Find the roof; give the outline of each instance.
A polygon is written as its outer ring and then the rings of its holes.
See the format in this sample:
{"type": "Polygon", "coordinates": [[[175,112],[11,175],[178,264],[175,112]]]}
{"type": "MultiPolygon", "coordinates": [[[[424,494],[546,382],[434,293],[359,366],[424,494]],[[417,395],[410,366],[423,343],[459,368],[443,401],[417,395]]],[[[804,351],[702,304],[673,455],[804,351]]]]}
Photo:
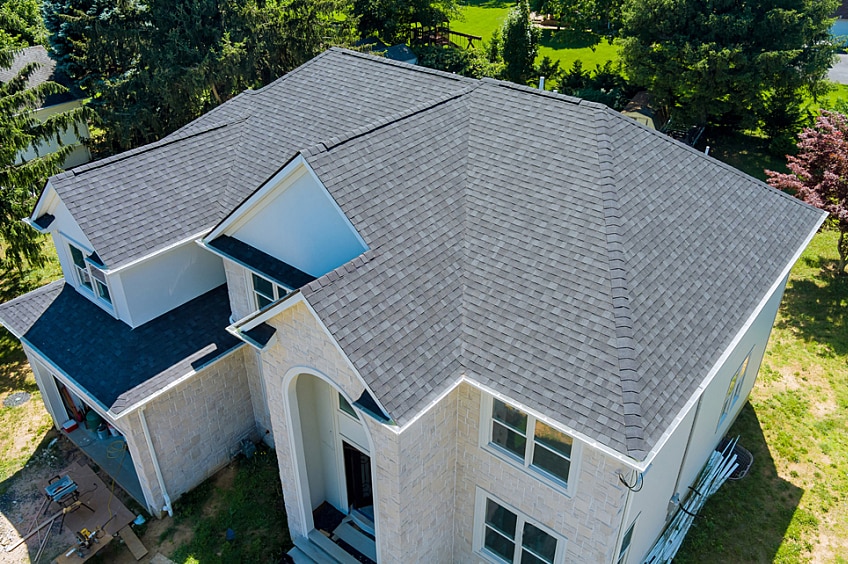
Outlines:
{"type": "Polygon", "coordinates": [[[472,80],[415,67],[333,48],[262,89],[243,93],[159,142],[81,166],[51,178],[50,182],[108,269],[118,268],[212,227],[299,150],[338,133],[361,128],[386,115],[395,113],[465,86],[472,80]]]}
{"type": "Polygon", "coordinates": [[[475,81],[350,52],[333,49],[262,90],[241,95],[160,142],[54,177],[52,182],[107,267],[115,268],[213,226],[300,152],[367,244],[367,252],[301,288],[304,296],[341,347],[392,420],[404,425],[463,374],[633,458],[644,459],[820,222],[824,213],[598,104],[491,80],[475,81]]]}
{"type": "Polygon", "coordinates": [[[226,235],[222,235],[208,243],[208,246],[230,259],[242,264],[248,268],[264,275],[276,283],[291,289],[297,289],[314,280],[314,277],[254,247],[235,238],[226,235]]]}
{"type": "MultiPolygon", "coordinates": [[[[0,68],[0,82],[7,82],[13,78],[27,65],[34,63],[39,66],[30,74],[27,83],[27,88],[33,88],[49,81],[53,81],[67,88],[71,88],[71,81],[65,74],[56,70],[56,61],[50,58],[45,47],[39,45],[25,48],[16,53],[11,68],[0,68]]],[[[55,94],[47,97],[42,105],[46,107],[76,99],[71,93],[67,92],[62,94],[55,94]]]]}
{"type": "Polygon", "coordinates": [[[0,321],[53,363],[107,409],[118,414],[183,376],[202,367],[241,346],[242,342],[226,331],[230,312],[226,286],[222,285],[135,329],[114,318],[63,281],[59,280],[0,306],[0,321]]]}
{"type": "Polygon", "coordinates": [[[676,141],[641,126],[602,105],[485,79],[473,88],[383,121],[370,130],[327,141],[302,153],[370,248],[363,255],[303,288],[303,294],[395,421],[403,425],[463,374],[621,452],[643,460],[822,219],[823,213],[676,141]]]}

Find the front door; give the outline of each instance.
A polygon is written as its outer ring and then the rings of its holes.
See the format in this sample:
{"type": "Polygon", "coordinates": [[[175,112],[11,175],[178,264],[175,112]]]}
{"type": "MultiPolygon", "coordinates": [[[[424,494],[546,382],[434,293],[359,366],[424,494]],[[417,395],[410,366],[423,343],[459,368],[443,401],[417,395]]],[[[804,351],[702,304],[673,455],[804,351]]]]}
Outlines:
{"type": "Polygon", "coordinates": [[[348,504],[354,508],[361,508],[373,505],[373,496],[371,474],[370,457],[347,443],[343,441],[343,448],[348,504]]]}

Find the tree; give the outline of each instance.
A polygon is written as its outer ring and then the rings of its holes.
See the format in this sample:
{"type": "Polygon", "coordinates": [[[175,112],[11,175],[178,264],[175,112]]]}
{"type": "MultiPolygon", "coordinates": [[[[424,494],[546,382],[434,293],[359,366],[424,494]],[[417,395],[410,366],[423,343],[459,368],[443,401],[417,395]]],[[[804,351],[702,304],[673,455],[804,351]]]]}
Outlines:
{"type": "MultiPolygon", "coordinates": [[[[58,173],[64,160],[73,148],[69,146],[62,147],[56,152],[23,162],[20,155],[30,147],[38,147],[39,143],[55,138],[60,141],[60,132],[74,125],[81,116],[81,110],[57,114],[42,121],[36,118],[34,111],[46,96],[62,92],[64,88],[54,82],[46,82],[32,88],[27,88],[27,79],[37,68],[37,63],[24,66],[9,82],[0,83],[0,137],[3,141],[0,145],[0,240],[3,244],[2,265],[20,267],[24,259],[35,266],[43,263],[39,242],[34,236],[33,230],[22,222],[21,218],[28,216],[37,194],[50,175],[58,173]]],[[[12,50],[0,51],[0,68],[10,68],[14,57],[12,50]]]]}
{"type": "Polygon", "coordinates": [[[105,133],[93,146],[96,152],[107,155],[159,139],[247,88],[261,86],[305,62],[333,44],[347,42],[352,36],[354,23],[346,0],[52,0],[51,43],[66,49],[65,64],[98,115],[105,133]]]}
{"type": "Polygon", "coordinates": [[[848,263],[848,116],[834,112],[824,111],[817,118],[814,127],[805,129],[799,136],[797,156],[787,156],[790,173],[783,173],[767,170],[768,183],[778,189],[794,192],[797,197],[812,205],[828,212],[838,228],[840,233],[837,246],[840,259],[836,272],[843,274],[848,263]]]}
{"type": "Polygon", "coordinates": [[[655,101],[670,109],[684,120],[702,124],[709,122],[755,127],[765,108],[766,100],[775,92],[800,96],[803,91],[817,96],[823,90],[825,76],[831,64],[834,47],[829,31],[830,17],[838,3],[834,0],[815,2],[803,0],[627,0],[624,11],[622,58],[631,81],[649,89],[655,101]]]}
{"type": "Polygon", "coordinates": [[[501,50],[505,68],[504,73],[507,80],[518,83],[525,84],[534,79],[535,62],[541,37],[540,30],[531,24],[528,0],[518,0],[516,6],[511,9],[504,23],[501,34],[502,41],[501,50]]]}
{"type": "Polygon", "coordinates": [[[412,37],[413,28],[417,25],[428,27],[439,25],[450,20],[459,14],[459,0],[353,0],[353,12],[358,21],[358,29],[362,37],[375,35],[389,44],[408,42],[412,37]]]}
{"type": "Polygon", "coordinates": [[[46,33],[40,14],[38,0],[0,0],[0,49],[20,48],[45,43],[46,33]]]}

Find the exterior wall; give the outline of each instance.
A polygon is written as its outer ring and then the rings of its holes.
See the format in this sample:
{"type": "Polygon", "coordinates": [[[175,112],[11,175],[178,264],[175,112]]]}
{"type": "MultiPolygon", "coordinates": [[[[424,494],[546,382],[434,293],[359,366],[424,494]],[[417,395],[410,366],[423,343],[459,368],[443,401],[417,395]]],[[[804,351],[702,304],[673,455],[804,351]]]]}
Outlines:
{"type": "Polygon", "coordinates": [[[476,489],[481,488],[518,510],[531,520],[547,527],[566,539],[565,562],[611,562],[619,532],[627,491],[618,479],[618,472],[626,473],[625,467],[620,463],[587,445],[583,445],[579,463],[576,489],[570,497],[535,477],[529,472],[511,465],[481,447],[479,440],[481,408],[481,391],[464,383],[458,388],[457,459],[455,504],[456,542],[453,561],[458,562],[488,562],[473,552],[472,540],[474,535],[476,489]]]}
{"type": "Polygon", "coordinates": [[[110,289],[115,297],[114,301],[120,318],[134,327],[138,326],[226,282],[222,260],[217,256],[205,250],[193,242],[189,241],[175,248],[109,276],[110,289]],[[117,286],[121,287],[121,292],[116,291],[117,286]],[[122,294],[123,300],[117,299],[122,294]]]}
{"type": "MultiPolygon", "coordinates": [[[[189,379],[169,390],[143,407],[151,439],[167,491],[172,501],[199,484],[229,462],[239,445],[239,441],[255,432],[252,406],[243,357],[246,347],[242,348],[207,367],[189,379]]],[[[164,504],[164,498],[160,489],[138,411],[134,411],[118,420],[119,426],[138,448],[131,451],[141,483],[150,506],[156,513],[164,504]]]]}
{"type": "MultiPolygon", "coordinates": [[[[61,146],[76,145],[75,149],[67,156],[63,164],[63,169],[68,169],[90,161],[91,157],[87,148],[80,143],[80,139],[90,137],[86,123],[79,120],[76,124],[76,132],[74,127],[66,128],[60,132],[61,146]]],[[[28,161],[38,156],[43,156],[57,151],[60,146],[54,137],[48,141],[40,143],[36,148],[31,146],[17,156],[17,162],[28,161]]],[[[43,122],[54,115],[82,107],[82,100],[73,100],[59,104],[38,109],[35,113],[35,118],[43,122]]]]}
{"type": "Polygon", "coordinates": [[[233,320],[237,320],[242,319],[252,313],[257,309],[253,299],[252,289],[249,280],[249,275],[247,269],[232,261],[224,259],[224,265],[233,320]]]}
{"type": "Polygon", "coordinates": [[[320,276],[347,262],[362,253],[365,249],[355,230],[326,190],[305,167],[300,167],[279,182],[279,187],[271,191],[258,205],[255,212],[247,214],[232,235],[240,240],[314,276],[320,276]]]}
{"type": "Polygon", "coordinates": [[[784,278],[781,285],[770,299],[718,371],[715,377],[703,392],[689,441],[688,451],[678,480],[677,491],[683,500],[690,485],[695,481],[707,458],[735,420],[745,403],[754,385],[788,278],[784,278]],[[725,420],[717,427],[722,408],[731,379],[750,350],[751,354],[743,385],[738,399],[725,420]]]}

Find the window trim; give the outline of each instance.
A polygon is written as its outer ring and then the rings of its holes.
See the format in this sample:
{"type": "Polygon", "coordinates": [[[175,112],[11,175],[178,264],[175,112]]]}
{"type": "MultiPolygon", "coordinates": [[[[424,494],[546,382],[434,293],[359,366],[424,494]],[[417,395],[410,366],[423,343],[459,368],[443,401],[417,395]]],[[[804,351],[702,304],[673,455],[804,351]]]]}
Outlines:
{"type": "Polygon", "coordinates": [[[473,541],[473,551],[485,560],[494,564],[512,564],[484,547],[486,523],[486,509],[487,501],[491,501],[512,513],[516,516],[516,536],[512,539],[515,544],[515,553],[520,559],[513,558],[513,563],[520,562],[524,524],[529,524],[554,538],[556,542],[556,546],[553,564],[563,564],[565,560],[567,540],[564,536],[556,532],[538,521],[533,519],[513,506],[479,487],[477,487],[475,497],[473,541]]]}
{"type": "Polygon", "coordinates": [[[74,271],[75,288],[81,289],[92,297],[96,303],[110,310],[114,308],[111,290],[108,279],[104,271],[94,266],[87,259],[92,253],[66,237],[66,241],[71,265],[74,271]],[[78,265],[74,257],[74,251],[77,251],[82,259],[84,266],[78,265]],[[102,295],[101,290],[105,290],[106,298],[102,295]],[[87,281],[87,284],[83,279],[83,273],[87,281]]]}
{"type": "Polygon", "coordinates": [[[746,380],[747,376],[747,370],[750,364],[750,360],[753,353],[753,346],[732,376],[729,382],[716,428],[717,431],[725,422],[730,414],[734,409],[741,395],[741,391],[746,380]]]}
{"type": "Polygon", "coordinates": [[[248,270],[248,281],[250,288],[253,306],[257,309],[253,311],[258,311],[272,304],[291,292],[291,290],[282,286],[270,279],[254,271],[248,270]],[[271,285],[273,294],[273,299],[265,294],[257,290],[255,283],[256,278],[266,281],[271,285]],[[270,302],[264,306],[260,306],[259,295],[266,299],[270,299],[270,302]]]}
{"type": "Polygon", "coordinates": [[[615,562],[617,564],[626,564],[630,553],[630,549],[632,546],[633,537],[638,520],[640,515],[637,515],[636,517],[621,537],[620,541],[621,545],[619,546],[618,555],[615,562]],[[627,542],[625,545],[625,539],[627,542]]]}
{"type": "Polygon", "coordinates": [[[570,433],[564,430],[538,414],[514,403],[507,398],[496,396],[481,390],[481,418],[479,428],[479,441],[480,447],[507,463],[560,492],[568,497],[574,497],[577,487],[582,451],[582,442],[570,433]],[[568,479],[565,481],[542,468],[533,464],[533,456],[536,447],[535,430],[535,425],[537,421],[542,423],[567,436],[572,440],[568,479]],[[523,459],[510,451],[491,441],[494,422],[493,415],[493,407],[495,398],[507,405],[524,413],[527,417],[526,445],[523,459]],[[533,430],[532,434],[528,431],[533,430]]]}

